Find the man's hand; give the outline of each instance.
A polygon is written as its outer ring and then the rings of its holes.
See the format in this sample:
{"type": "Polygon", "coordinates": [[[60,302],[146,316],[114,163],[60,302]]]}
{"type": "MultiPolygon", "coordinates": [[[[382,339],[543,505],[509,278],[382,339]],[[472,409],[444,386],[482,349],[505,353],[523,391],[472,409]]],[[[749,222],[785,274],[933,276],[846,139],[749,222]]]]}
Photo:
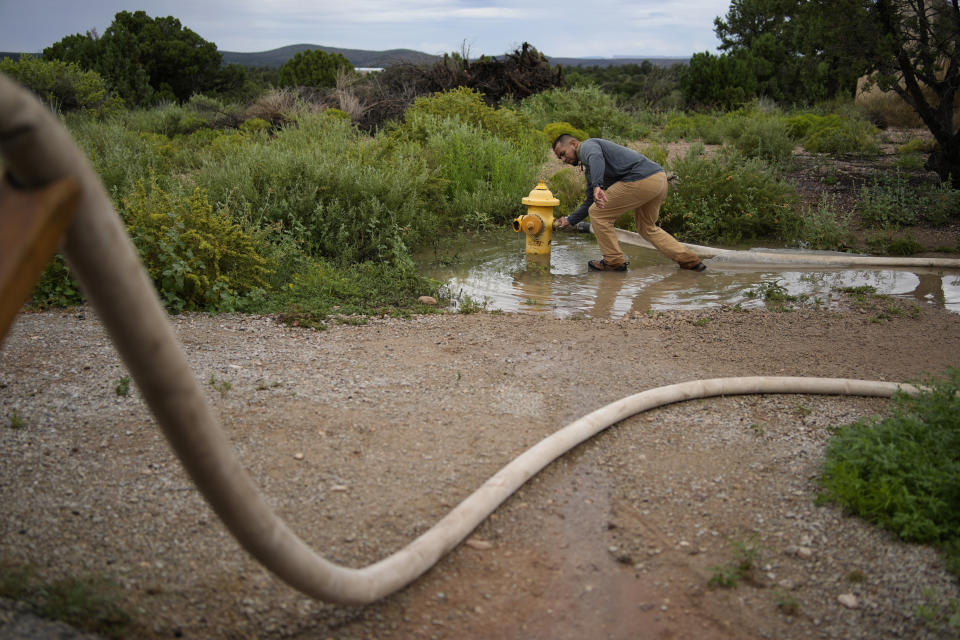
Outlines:
{"type": "Polygon", "coordinates": [[[570,224],[567,217],[565,216],[560,218],[556,222],[556,228],[561,230],[570,227],[570,224]]]}
{"type": "Polygon", "coordinates": [[[607,197],[605,192],[600,186],[596,186],[593,192],[594,200],[597,208],[603,208],[607,203],[607,197]]]}

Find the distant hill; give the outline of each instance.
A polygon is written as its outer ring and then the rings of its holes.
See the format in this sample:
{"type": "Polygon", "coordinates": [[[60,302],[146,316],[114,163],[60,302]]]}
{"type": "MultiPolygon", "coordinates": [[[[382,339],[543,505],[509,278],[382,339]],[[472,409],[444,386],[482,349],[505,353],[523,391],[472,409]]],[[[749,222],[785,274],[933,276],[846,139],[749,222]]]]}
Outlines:
{"type": "MultiPolygon", "coordinates": [[[[242,66],[279,68],[288,60],[301,51],[318,49],[330,53],[340,53],[356,67],[388,67],[399,62],[405,62],[417,64],[433,62],[440,59],[439,56],[408,49],[395,49],[384,51],[374,51],[338,48],[307,44],[296,44],[268,51],[248,53],[240,52],[221,51],[225,64],[237,64],[242,66]]],[[[645,59],[658,66],[671,66],[675,64],[686,64],[690,58],[643,57],[629,58],[577,58],[548,56],[549,63],[566,67],[601,66],[619,66],[629,64],[641,64],[645,59]]]]}
{"type": "MultiPolygon", "coordinates": [[[[387,67],[402,62],[417,64],[434,62],[442,57],[408,49],[394,49],[383,51],[348,49],[307,44],[298,44],[261,52],[243,52],[221,51],[224,64],[236,64],[248,67],[258,67],[279,68],[298,52],[317,49],[330,53],[338,53],[347,58],[354,67],[387,67]]],[[[645,59],[658,66],[670,67],[676,64],[687,64],[690,58],[652,57],[580,58],[547,56],[550,64],[568,67],[601,66],[618,66],[630,64],[641,64],[645,59]]],[[[16,61],[24,54],[17,52],[0,52],[0,60],[7,56],[16,61]]],[[[41,53],[34,53],[35,56],[40,57],[41,53]]]]}
{"type": "Polygon", "coordinates": [[[374,51],[338,48],[307,44],[296,44],[268,51],[250,53],[221,51],[224,64],[237,64],[242,66],[279,68],[288,60],[302,51],[319,49],[327,53],[340,53],[355,67],[387,67],[400,62],[408,62],[416,64],[433,62],[440,57],[408,49],[395,49],[384,51],[374,51]]]}
{"type": "Polygon", "coordinates": [[[553,65],[562,65],[565,67],[575,67],[598,66],[604,67],[611,66],[620,66],[630,64],[640,64],[647,61],[656,66],[666,67],[670,67],[676,64],[688,64],[690,57],[678,58],[659,57],[613,58],[577,58],[555,57],[548,56],[549,62],[553,65]]]}

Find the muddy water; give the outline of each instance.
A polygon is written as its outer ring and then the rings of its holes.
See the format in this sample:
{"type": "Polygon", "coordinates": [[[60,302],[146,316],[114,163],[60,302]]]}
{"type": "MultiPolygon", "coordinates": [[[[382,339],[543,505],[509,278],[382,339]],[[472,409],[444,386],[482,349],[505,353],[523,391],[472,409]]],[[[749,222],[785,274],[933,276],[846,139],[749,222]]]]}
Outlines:
{"type": "Polygon", "coordinates": [[[522,235],[509,230],[474,236],[452,248],[419,256],[420,272],[446,283],[457,304],[483,304],[487,310],[549,313],[560,318],[578,314],[594,317],[616,319],[628,314],[677,309],[699,309],[723,305],[757,309],[765,305],[762,296],[750,297],[761,287],[776,284],[792,295],[807,295],[810,301],[828,308],[838,300],[840,287],[874,286],[877,293],[890,295],[920,304],[932,304],[960,313],[960,272],[943,273],[933,269],[805,269],[774,270],[768,265],[756,266],[709,265],[704,274],[681,270],[655,251],[623,245],[630,267],[627,272],[589,272],[586,261],[600,257],[592,234],[554,234],[551,256],[526,256],[522,235]]]}

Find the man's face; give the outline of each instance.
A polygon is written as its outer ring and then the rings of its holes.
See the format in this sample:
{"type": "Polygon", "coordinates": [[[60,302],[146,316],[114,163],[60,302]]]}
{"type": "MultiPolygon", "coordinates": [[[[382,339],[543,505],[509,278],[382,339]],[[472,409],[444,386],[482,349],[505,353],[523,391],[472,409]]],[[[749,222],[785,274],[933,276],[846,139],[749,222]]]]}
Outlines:
{"type": "Polygon", "coordinates": [[[554,152],[557,158],[569,165],[576,165],[578,161],[578,155],[574,143],[571,139],[570,141],[556,145],[554,152]]]}

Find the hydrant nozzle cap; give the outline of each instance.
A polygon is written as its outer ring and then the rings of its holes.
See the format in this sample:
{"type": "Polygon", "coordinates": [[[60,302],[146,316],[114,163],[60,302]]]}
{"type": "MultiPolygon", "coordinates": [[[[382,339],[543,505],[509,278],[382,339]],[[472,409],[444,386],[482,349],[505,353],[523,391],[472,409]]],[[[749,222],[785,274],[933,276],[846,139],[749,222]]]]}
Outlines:
{"type": "Polygon", "coordinates": [[[522,204],[526,206],[533,206],[554,207],[559,205],[560,201],[556,199],[547,187],[545,181],[540,180],[538,185],[531,191],[527,197],[522,199],[522,204]]]}

